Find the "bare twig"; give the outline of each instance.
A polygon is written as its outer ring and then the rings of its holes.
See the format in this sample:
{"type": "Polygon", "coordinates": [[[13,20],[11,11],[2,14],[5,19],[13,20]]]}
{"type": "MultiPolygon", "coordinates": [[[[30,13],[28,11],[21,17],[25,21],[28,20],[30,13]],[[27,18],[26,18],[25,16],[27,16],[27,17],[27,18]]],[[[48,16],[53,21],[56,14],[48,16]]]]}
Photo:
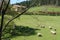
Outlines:
{"type": "Polygon", "coordinates": [[[4,0],[0,0],[2,1],[0,8],[0,12],[1,12],[4,0]]]}
{"type": "Polygon", "coordinates": [[[9,0],[4,11],[5,12],[6,12],[10,2],[10,0],[9,0]]]}

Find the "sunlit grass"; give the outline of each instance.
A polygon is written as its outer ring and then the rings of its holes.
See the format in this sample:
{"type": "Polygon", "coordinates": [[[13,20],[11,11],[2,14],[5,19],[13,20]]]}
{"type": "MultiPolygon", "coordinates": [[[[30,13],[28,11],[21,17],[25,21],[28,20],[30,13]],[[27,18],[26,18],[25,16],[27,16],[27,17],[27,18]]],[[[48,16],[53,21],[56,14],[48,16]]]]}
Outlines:
{"type": "Polygon", "coordinates": [[[31,36],[17,36],[18,37],[12,38],[11,40],[60,40],[60,38],[59,38],[60,36],[59,35],[60,35],[60,31],[59,30],[60,30],[60,16],[23,15],[15,20],[14,21],[16,25],[23,25],[23,26],[28,26],[32,28],[42,29],[41,30],[36,30],[36,32],[38,33],[38,32],[41,32],[43,34],[43,37],[38,37],[37,35],[31,35],[31,36]],[[55,36],[51,34],[49,28],[47,27],[52,26],[52,27],[57,29],[57,34],[55,36]],[[43,28],[43,29],[40,28],[40,26],[37,25],[45,25],[46,26],[46,28],[43,28]],[[36,18],[38,18],[38,20],[36,18]],[[38,21],[39,20],[39,21],[38,21]]]}
{"type": "Polygon", "coordinates": [[[28,12],[33,12],[37,11],[35,12],[40,11],[51,11],[56,12],[60,12],[60,7],[58,7],[52,6],[54,7],[50,6],[41,6],[37,7],[33,7],[28,10],[28,12]]]}

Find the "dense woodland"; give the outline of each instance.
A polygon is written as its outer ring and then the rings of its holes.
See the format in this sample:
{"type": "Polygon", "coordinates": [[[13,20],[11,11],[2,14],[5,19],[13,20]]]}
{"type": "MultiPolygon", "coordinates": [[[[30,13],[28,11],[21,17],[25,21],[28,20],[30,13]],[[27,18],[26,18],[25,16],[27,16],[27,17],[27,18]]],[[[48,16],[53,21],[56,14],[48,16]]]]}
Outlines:
{"type": "Polygon", "coordinates": [[[16,3],[16,4],[21,5],[29,6],[31,3],[36,2],[34,5],[35,6],[47,5],[51,5],[60,6],[60,2],[59,4],[60,0],[26,0],[28,1],[24,1],[20,3],[16,3]]]}

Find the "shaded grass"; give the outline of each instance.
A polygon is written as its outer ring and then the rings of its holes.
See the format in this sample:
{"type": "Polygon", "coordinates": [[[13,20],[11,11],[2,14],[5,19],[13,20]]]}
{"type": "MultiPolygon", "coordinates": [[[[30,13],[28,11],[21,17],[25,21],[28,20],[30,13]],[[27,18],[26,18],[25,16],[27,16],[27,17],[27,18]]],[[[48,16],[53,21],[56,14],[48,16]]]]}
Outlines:
{"type": "MultiPolygon", "coordinates": [[[[11,39],[12,40],[60,40],[60,35],[59,37],[60,33],[60,16],[47,16],[35,15],[22,15],[22,16],[14,20],[14,23],[19,26],[23,25],[24,26],[29,26],[27,27],[40,29],[42,30],[35,30],[37,33],[40,32],[43,34],[43,37],[39,37],[35,34],[36,35],[26,36],[17,36],[11,39]],[[57,29],[57,35],[53,35],[51,34],[49,29],[48,26],[52,26],[52,27],[57,29]],[[47,27],[45,28],[39,28],[41,27],[37,25],[45,25],[47,27]]],[[[4,19],[8,20],[9,18],[8,19],[6,18],[4,19]]],[[[7,15],[6,17],[8,17],[7,15]]],[[[11,19],[11,16],[10,17],[11,19]]]]}

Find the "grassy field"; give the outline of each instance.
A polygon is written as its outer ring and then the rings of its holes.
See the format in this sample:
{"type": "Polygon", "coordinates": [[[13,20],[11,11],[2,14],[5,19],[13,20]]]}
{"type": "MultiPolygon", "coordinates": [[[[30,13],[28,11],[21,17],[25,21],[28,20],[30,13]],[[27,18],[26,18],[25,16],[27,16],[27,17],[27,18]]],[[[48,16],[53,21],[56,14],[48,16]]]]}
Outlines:
{"type": "MultiPolygon", "coordinates": [[[[22,26],[27,27],[28,25],[29,28],[38,29],[40,30],[35,30],[36,34],[32,35],[32,34],[28,36],[22,35],[18,36],[14,36],[14,37],[10,39],[12,40],[60,40],[60,16],[47,16],[43,15],[45,16],[39,15],[23,15],[18,18],[14,20],[14,24],[12,23],[13,26],[15,24],[18,26],[22,26]],[[57,29],[56,32],[57,34],[56,35],[52,35],[50,32],[49,26],[53,26],[52,27],[57,29]],[[39,32],[43,34],[43,36],[42,37],[38,37],[37,34],[39,32]],[[41,25],[45,25],[45,28],[41,28],[41,25]]],[[[28,10],[28,12],[32,12],[45,11],[51,11],[60,12],[60,7],[46,6],[42,6],[38,7],[33,7],[28,10]]],[[[6,20],[10,20],[12,17],[12,16],[6,15],[5,18],[6,19],[5,22],[9,22],[6,20]],[[9,17],[8,18],[8,16],[9,16],[9,17]]],[[[1,20],[1,16],[0,18],[1,20]]],[[[11,24],[11,23],[10,22],[10,24],[11,24]]]]}
{"type": "Polygon", "coordinates": [[[28,10],[28,12],[32,12],[43,11],[47,11],[56,12],[60,12],[60,7],[52,6],[40,6],[38,7],[33,7],[28,10]]]}
{"type": "Polygon", "coordinates": [[[60,40],[60,16],[47,16],[35,15],[22,15],[22,16],[14,20],[15,24],[19,26],[22,25],[23,26],[27,26],[31,28],[42,29],[40,30],[35,30],[36,33],[40,32],[44,35],[42,37],[38,37],[37,34],[28,36],[17,36],[11,39],[12,40],[60,40]],[[56,35],[52,35],[50,32],[49,26],[53,26],[52,27],[57,29],[56,33],[58,33],[56,35]],[[45,25],[45,28],[40,28],[41,24],[42,25],[45,25]],[[38,26],[39,24],[40,26],[38,26]]]}

